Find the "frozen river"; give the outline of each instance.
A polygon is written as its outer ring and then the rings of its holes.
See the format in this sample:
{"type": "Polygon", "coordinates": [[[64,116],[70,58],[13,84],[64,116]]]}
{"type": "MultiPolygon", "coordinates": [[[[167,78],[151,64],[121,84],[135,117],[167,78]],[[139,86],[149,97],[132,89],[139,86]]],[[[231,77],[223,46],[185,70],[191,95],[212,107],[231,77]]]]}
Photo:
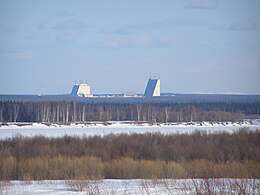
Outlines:
{"type": "Polygon", "coordinates": [[[260,124],[258,123],[253,124],[249,123],[233,123],[229,122],[225,123],[210,123],[206,122],[200,123],[184,123],[164,124],[150,125],[146,123],[138,124],[138,125],[131,123],[115,122],[113,123],[109,123],[109,125],[105,125],[102,123],[78,124],[64,125],[59,125],[55,124],[47,126],[47,125],[35,123],[29,124],[16,125],[12,124],[0,126],[0,138],[3,139],[12,137],[18,134],[24,136],[28,136],[43,135],[49,137],[60,137],[65,135],[78,136],[103,136],[111,134],[116,134],[151,133],[174,134],[179,133],[191,133],[197,130],[201,130],[206,131],[209,133],[213,133],[219,131],[225,131],[231,133],[241,128],[247,128],[253,130],[260,129],[260,124]]]}

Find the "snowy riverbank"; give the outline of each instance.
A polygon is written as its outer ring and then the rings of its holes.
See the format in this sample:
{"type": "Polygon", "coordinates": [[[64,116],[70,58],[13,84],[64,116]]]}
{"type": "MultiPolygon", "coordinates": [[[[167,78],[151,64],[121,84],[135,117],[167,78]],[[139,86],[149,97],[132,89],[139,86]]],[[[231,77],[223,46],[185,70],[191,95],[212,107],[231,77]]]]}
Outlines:
{"type": "Polygon", "coordinates": [[[42,135],[50,137],[58,137],[66,135],[81,136],[102,136],[110,134],[119,134],[123,133],[127,134],[138,133],[156,133],[158,132],[163,134],[186,133],[191,133],[196,130],[206,131],[209,133],[213,133],[217,131],[225,131],[231,133],[241,128],[247,128],[253,130],[260,129],[260,125],[259,120],[254,121],[246,121],[238,123],[230,122],[221,122],[216,123],[210,122],[198,122],[180,123],[158,124],[141,123],[127,122],[94,122],[81,124],[79,123],[76,124],[74,123],[66,125],[58,124],[29,123],[9,123],[0,125],[0,139],[9,138],[18,134],[25,136],[29,136],[42,135]]]}
{"type": "Polygon", "coordinates": [[[108,180],[86,181],[83,180],[79,181],[53,180],[35,181],[20,181],[0,182],[0,193],[5,194],[53,194],[57,195],[66,194],[104,194],[108,195],[121,194],[204,194],[205,192],[215,194],[259,194],[260,179],[199,179],[159,180],[146,180],[136,179],[134,180],[108,180]]]}

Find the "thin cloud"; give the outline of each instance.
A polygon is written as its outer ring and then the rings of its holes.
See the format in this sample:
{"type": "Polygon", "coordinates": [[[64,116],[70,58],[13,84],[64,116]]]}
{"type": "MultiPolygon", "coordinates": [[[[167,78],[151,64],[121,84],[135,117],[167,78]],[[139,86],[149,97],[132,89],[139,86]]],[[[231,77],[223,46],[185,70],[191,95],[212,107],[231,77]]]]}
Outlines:
{"type": "Polygon", "coordinates": [[[99,33],[117,34],[135,34],[141,31],[142,27],[141,27],[138,25],[128,25],[130,26],[125,26],[117,28],[115,28],[111,26],[107,26],[100,30],[99,33]]]}
{"type": "Polygon", "coordinates": [[[160,45],[165,46],[170,46],[176,44],[176,43],[179,39],[179,37],[175,35],[167,35],[169,36],[164,36],[159,39],[160,45]]]}
{"type": "Polygon", "coordinates": [[[71,13],[66,10],[61,10],[63,11],[58,11],[55,15],[55,16],[64,17],[68,17],[73,16],[75,15],[71,13]]]}
{"type": "Polygon", "coordinates": [[[35,32],[28,36],[25,37],[31,40],[35,41],[38,40],[36,41],[41,40],[45,40],[49,37],[50,37],[49,33],[45,32],[40,32],[42,31],[38,32],[35,32]]]}
{"type": "Polygon", "coordinates": [[[58,36],[57,38],[57,42],[72,42],[76,41],[76,40],[78,36],[79,35],[75,32],[66,32],[68,33],[64,33],[58,36]]]}
{"type": "Polygon", "coordinates": [[[178,37],[175,35],[171,35],[159,37],[153,37],[149,35],[143,35],[141,36],[137,36],[119,37],[111,39],[105,40],[103,43],[104,46],[108,48],[116,48],[114,49],[123,48],[146,48],[165,47],[169,47],[174,45],[179,41],[179,37],[178,37]]]}
{"type": "Polygon", "coordinates": [[[208,24],[204,22],[203,23],[200,19],[190,18],[182,18],[180,19],[173,19],[165,20],[155,21],[145,24],[146,28],[151,28],[155,29],[166,28],[178,27],[189,26],[200,26],[208,24]]]}
{"type": "Polygon", "coordinates": [[[106,40],[105,42],[104,40],[104,46],[110,48],[139,48],[146,47],[152,44],[152,40],[153,41],[151,36],[145,35],[146,36],[142,36],[126,37],[120,37],[106,40]]]}
{"type": "Polygon", "coordinates": [[[233,24],[228,27],[228,30],[241,31],[256,31],[260,30],[260,22],[256,22],[244,21],[240,21],[242,22],[238,22],[233,24]]]}
{"type": "Polygon", "coordinates": [[[32,59],[33,55],[32,51],[23,51],[21,52],[15,52],[11,53],[11,58],[17,60],[28,60],[32,59]]]}
{"type": "Polygon", "coordinates": [[[211,28],[213,30],[219,30],[236,31],[259,31],[260,29],[260,22],[246,21],[241,21],[228,25],[223,25],[225,24],[219,25],[212,25],[211,28]]]}
{"type": "Polygon", "coordinates": [[[194,9],[214,9],[218,8],[218,2],[219,4],[218,0],[193,0],[192,2],[185,6],[185,8],[194,9]]]}
{"type": "Polygon", "coordinates": [[[38,28],[42,30],[45,29],[49,28],[49,22],[45,21],[44,21],[40,22],[40,24],[38,26],[38,28]]]}
{"type": "Polygon", "coordinates": [[[17,32],[18,28],[13,26],[11,27],[12,26],[9,27],[4,26],[0,27],[0,32],[8,34],[17,32]]]}
{"type": "Polygon", "coordinates": [[[92,26],[86,24],[85,22],[77,20],[70,20],[60,23],[59,23],[54,26],[54,29],[63,30],[69,30],[80,29],[91,28],[92,26]]]}
{"type": "Polygon", "coordinates": [[[180,19],[174,19],[162,20],[154,21],[146,23],[139,24],[133,25],[121,26],[123,27],[116,28],[109,26],[103,28],[99,33],[103,33],[120,34],[135,34],[140,32],[144,30],[156,29],[169,28],[178,27],[197,26],[201,26],[209,24],[198,19],[190,18],[182,18],[180,19]]]}

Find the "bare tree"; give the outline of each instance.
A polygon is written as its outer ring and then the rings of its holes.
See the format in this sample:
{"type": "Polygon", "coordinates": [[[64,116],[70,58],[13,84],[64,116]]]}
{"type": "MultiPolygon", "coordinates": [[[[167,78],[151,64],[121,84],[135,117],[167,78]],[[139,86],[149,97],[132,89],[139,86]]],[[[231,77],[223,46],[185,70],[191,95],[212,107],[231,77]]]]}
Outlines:
{"type": "Polygon", "coordinates": [[[165,122],[167,125],[169,117],[170,109],[167,105],[165,108],[165,122]]]}
{"type": "Polygon", "coordinates": [[[136,104],[137,118],[138,123],[140,120],[140,116],[142,109],[142,105],[140,104],[136,104]]]}

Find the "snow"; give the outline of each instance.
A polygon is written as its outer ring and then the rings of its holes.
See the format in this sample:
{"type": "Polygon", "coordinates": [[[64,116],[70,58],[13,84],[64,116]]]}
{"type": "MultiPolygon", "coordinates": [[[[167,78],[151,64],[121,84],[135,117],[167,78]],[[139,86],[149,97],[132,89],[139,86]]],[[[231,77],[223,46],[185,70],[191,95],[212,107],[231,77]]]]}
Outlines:
{"type": "Polygon", "coordinates": [[[103,123],[99,122],[95,123],[81,124],[59,125],[57,124],[47,125],[39,123],[17,124],[9,124],[0,126],[0,139],[10,138],[16,135],[28,136],[31,137],[37,135],[43,135],[49,137],[60,137],[65,135],[78,136],[103,136],[111,134],[119,134],[126,133],[124,134],[143,133],[156,133],[158,132],[164,134],[188,133],[192,133],[196,130],[201,130],[206,131],[209,133],[213,133],[219,131],[225,131],[231,133],[241,128],[248,128],[252,130],[260,130],[260,123],[256,122],[257,123],[242,122],[244,123],[233,123],[229,122],[221,123],[211,123],[207,122],[197,123],[182,123],[160,124],[151,125],[148,123],[140,123],[138,124],[130,122],[113,122],[103,123]]]}
{"type": "Polygon", "coordinates": [[[30,181],[14,181],[6,182],[0,181],[0,194],[32,194],[36,195],[51,194],[57,195],[94,194],[107,194],[105,195],[114,194],[154,194],[196,194],[195,187],[197,187],[199,191],[198,193],[207,192],[211,191],[214,194],[260,194],[259,184],[260,186],[260,179],[210,179],[206,180],[200,179],[189,179],[169,180],[171,179],[163,180],[148,180],[137,179],[133,180],[108,180],[88,181],[80,180],[81,184],[77,181],[56,180],[30,181]]]}

